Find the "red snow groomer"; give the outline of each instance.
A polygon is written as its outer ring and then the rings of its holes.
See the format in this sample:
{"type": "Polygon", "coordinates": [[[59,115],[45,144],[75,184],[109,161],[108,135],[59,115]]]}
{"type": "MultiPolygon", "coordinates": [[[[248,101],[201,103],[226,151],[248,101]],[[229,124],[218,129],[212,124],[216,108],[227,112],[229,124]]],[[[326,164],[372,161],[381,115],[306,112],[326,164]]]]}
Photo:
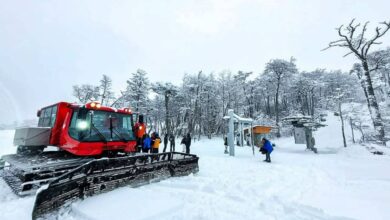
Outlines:
{"type": "Polygon", "coordinates": [[[43,108],[36,113],[39,118],[38,127],[21,128],[16,130],[14,141],[14,145],[18,146],[17,153],[26,154],[36,154],[43,151],[46,146],[55,146],[74,155],[81,156],[93,156],[105,154],[123,152],[128,153],[135,152],[135,138],[132,129],[134,124],[133,119],[134,115],[129,108],[118,109],[102,106],[97,102],[92,102],[82,106],[65,102],[61,102],[54,105],[43,108]]]}
{"type": "Polygon", "coordinates": [[[104,106],[97,102],[93,102],[83,105],[62,102],[40,109],[37,114],[39,118],[38,127],[16,128],[13,144],[17,146],[17,154],[3,155],[1,175],[14,192],[20,196],[30,195],[34,193],[41,187],[37,194],[33,212],[33,219],[40,217],[57,209],[70,201],[110,190],[126,185],[137,186],[173,176],[181,176],[198,172],[198,157],[195,155],[172,152],[156,154],[136,154],[136,139],[134,129],[136,119],[142,117],[127,108],[117,109],[104,106]]]}

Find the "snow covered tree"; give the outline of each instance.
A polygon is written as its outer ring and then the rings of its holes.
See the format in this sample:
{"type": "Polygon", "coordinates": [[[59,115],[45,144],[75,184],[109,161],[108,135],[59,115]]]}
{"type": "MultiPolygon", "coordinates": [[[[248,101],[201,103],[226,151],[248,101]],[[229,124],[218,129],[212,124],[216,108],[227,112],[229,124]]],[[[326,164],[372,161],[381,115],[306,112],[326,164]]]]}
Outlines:
{"type": "Polygon", "coordinates": [[[381,50],[375,51],[369,54],[368,60],[370,66],[374,66],[377,67],[373,75],[374,86],[374,90],[376,89],[379,91],[375,94],[383,98],[381,99],[386,102],[387,107],[390,107],[390,48],[385,49],[387,50],[381,50]]]}
{"type": "Polygon", "coordinates": [[[217,84],[213,74],[208,75],[210,76],[206,76],[207,80],[205,82],[203,86],[203,90],[201,96],[201,100],[203,100],[203,102],[201,102],[202,108],[204,111],[203,117],[201,118],[203,123],[202,123],[205,133],[209,139],[213,136],[211,135],[216,132],[217,128],[217,120],[220,120],[218,112],[219,108],[218,110],[219,95],[217,95],[217,84]]]}
{"type": "Polygon", "coordinates": [[[237,75],[234,76],[234,79],[237,85],[238,89],[238,93],[234,93],[239,97],[243,97],[245,99],[237,99],[241,102],[240,103],[239,105],[245,107],[241,110],[243,110],[243,115],[247,117],[252,116],[253,116],[253,106],[251,106],[251,90],[253,91],[250,86],[251,84],[252,83],[248,81],[249,76],[254,72],[248,72],[238,71],[237,75]]]}
{"type": "Polygon", "coordinates": [[[383,122],[379,108],[378,102],[374,92],[374,89],[371,74],[380,67],[376,65],[370,65],[369,60],[369,55],[371,46],[381,44],[377,41],[382,37],[383,37],[390,28],[390,22],[382,22],[383,27],[376,27],[374,36],[368,39],[366,35],[367,28],[368,22],[363,25],[361,29],[358,28],[362,25],[360,23],[356,24],[354,19],[346,26],[342,25],[337,29],[340,39],[330,42],[328,47],[324,49],[335,47],[339,47],[346,48],[350,51],[344,56],[347,56],[353,54],[358,58],[362,66],[364,75],[365,87],[367,91],[368,99],[368,106],[371,110],[370,111],[371,116],[378,140],[381,144],[386,145],[385,136],[385,131],[383,122]]]}
{"type": "Polygon", "coordinates": [[[75,96],[78,100],[80,103],[84,104],[90,101],[93,101],[98,100],[99,96],[99,87],[88,84],[84,84],[80,86],[78,85],[74,85],[73,88],[73,96],[75,96]]]}
{"type": "MultiPolygon", "coordinates": [[[[287,79],[297,72],[297,69],[293,59],[290,61],[288,61],[280,59],[275,59],[266,64],[264,75],[268,76],[270,80],[269,82],[275,85],[276,89],[275,90],[275,117],[276,125],[279,126],[279,114],[280,116],[279,107],[279,99],[281,86],[285,85],[287,81],[287,79]]],[[[280,131],[278,128],[277,137],[280,137],[280,131]]]]}
{"type": "MultiPolygon", "coordinates": [[[[177,87],[170,83],[162,83],[158,82],[154,84],[152,84],[151,88],[154,92],[160,96],[164,97],[165,117],[165,125],[166,133],[168,134],[172,134],[173,132],[172,119],[173,115],[171,112],[172,105],[171,107],[170,103],[170,99],[171,99],[177,95],[177,91],[178,91],[177,87]]],[[[158,111],[158,109],[154,109],[153,111],[158,111]]],[[[156,99],[161,101],[161,98],[156,99]]]]}
{"type": "Polygon", "coordinates": [[[110,105],[110,104],[114,98],[114,94],[112,90],[112,82],[111,78],[106,75],[103,75],[101,80],[100,81],[100,87],[99,85],[100,92],[99,97],[100,95],[100,101],[102,105],[110,105]]]}
{"type": "Polygon", "coordinates": [[[134,111],[138,112],[142,112],[146,111],[146,110],[148,103],[149,88],[150,84],[148,79],[146,75],[147,75],[147,72],[141,69],[139,69],[134,73],[132,73],[130,78],[127,82],[127,88],[124,95],[124,100],[132,107],[134,111]]]}

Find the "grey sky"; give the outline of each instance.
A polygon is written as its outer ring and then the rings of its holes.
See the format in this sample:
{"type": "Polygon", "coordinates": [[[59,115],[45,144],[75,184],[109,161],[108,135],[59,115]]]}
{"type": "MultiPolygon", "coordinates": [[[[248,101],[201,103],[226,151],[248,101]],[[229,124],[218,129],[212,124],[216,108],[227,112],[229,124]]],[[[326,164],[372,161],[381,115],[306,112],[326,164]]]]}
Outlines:
{"type": "MultiPolygon", "coordinates": [[[[75,101],[71,94],[73,84],[93,83],[97,84],[102,74],[106,74],[112,77],[116,92],[126,87],[126,79],[138,68],[146,70],[153,81],[169,81],[179,83],[184,73],[194,73],[200,70],[217,73],[225,69],[253,71],[257,74],[262,71],[266,62],[274,58],[289,59],[292,55],[296,58],[299,69],[308,71],[318,68],[349,70],[355,57],[341,58],[345,51],[336,49],[323,52],[319,51],[330,41],[337,38],[334,28],[355,18],[359,21],[371,21],[371,28],[378,22],[390,19],[389,13],[390,1],[384,0],[357,1],[349,0],[329,0],[325,1],[305,0],[259,0],[255,1],[243,0],[185,0],[113,1],[81,1],[77,0],[55,1],[3,0],[0,7],[0,98],[2,106],[0,110],[0,124],[28,118],[34,118],[37,108],[59,101],[75,101]]],[[[383,46],[390,46],[389,34],[384,40],[383,46]]]]}

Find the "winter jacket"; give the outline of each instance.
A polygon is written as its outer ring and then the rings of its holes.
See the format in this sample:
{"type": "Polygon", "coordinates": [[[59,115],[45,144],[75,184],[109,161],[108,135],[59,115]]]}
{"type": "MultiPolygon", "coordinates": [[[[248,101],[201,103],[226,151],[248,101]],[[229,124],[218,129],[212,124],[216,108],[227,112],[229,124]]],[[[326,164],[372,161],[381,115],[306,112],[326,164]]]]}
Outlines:
{"type": "Polygon", "coordinates": [[[263,146],[264,149],[267,150],[268,153],[270,153],[274,150],[273,149],[271,142],[268,140],[266,140],[263,146]]]}
{"type": "Polygon", "coordinates": [[[191,145],[191,139],[192,139],[190,135],[191,134],[187,134],[186,139],[186,144],[184,145],[189,146],[191,145]]]}
{"type": "Polygon", "coordinates": [[[169,136],[169,140],[171,143],[175,143],[175,137],[172,135],[169,136]]]}
{"type": "Polygon", "coordinates": [[[147,150],[151,148],[151,138],[150,137],[146,137],[143,142],[143,149],[147,149],[147,150]]]}
{"type": "Polygon", "coordinates": [[[161,141],[160,137],[156,137],[153,141],[153,143],[152,147],[156,149],[157,148],[158,149],[161,142],[161,141]]]}
{"type": "Polygon", "coordinates": [[[146,129],[146,127],[144,123],[141,123],[137,122],[134,127],[136,137],[138,138],[142,138],[145,133],[146,129]]]}
{"type": "Polygon", "coordinates": [[[168,143],[168,135],[165,135],[164,138],[164,144],[167,145],[168,143]]]}

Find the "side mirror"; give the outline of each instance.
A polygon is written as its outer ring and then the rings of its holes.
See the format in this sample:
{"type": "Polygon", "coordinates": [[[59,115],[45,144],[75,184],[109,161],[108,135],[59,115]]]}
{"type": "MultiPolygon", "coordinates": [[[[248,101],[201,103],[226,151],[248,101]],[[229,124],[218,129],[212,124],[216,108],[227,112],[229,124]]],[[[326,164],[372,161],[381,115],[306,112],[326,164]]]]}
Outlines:
{"type": "Polygon", "coordinates": [[[37,117],[39,118],[41,115],[42,110],[41,109],[37,111],[37,117]]]}

